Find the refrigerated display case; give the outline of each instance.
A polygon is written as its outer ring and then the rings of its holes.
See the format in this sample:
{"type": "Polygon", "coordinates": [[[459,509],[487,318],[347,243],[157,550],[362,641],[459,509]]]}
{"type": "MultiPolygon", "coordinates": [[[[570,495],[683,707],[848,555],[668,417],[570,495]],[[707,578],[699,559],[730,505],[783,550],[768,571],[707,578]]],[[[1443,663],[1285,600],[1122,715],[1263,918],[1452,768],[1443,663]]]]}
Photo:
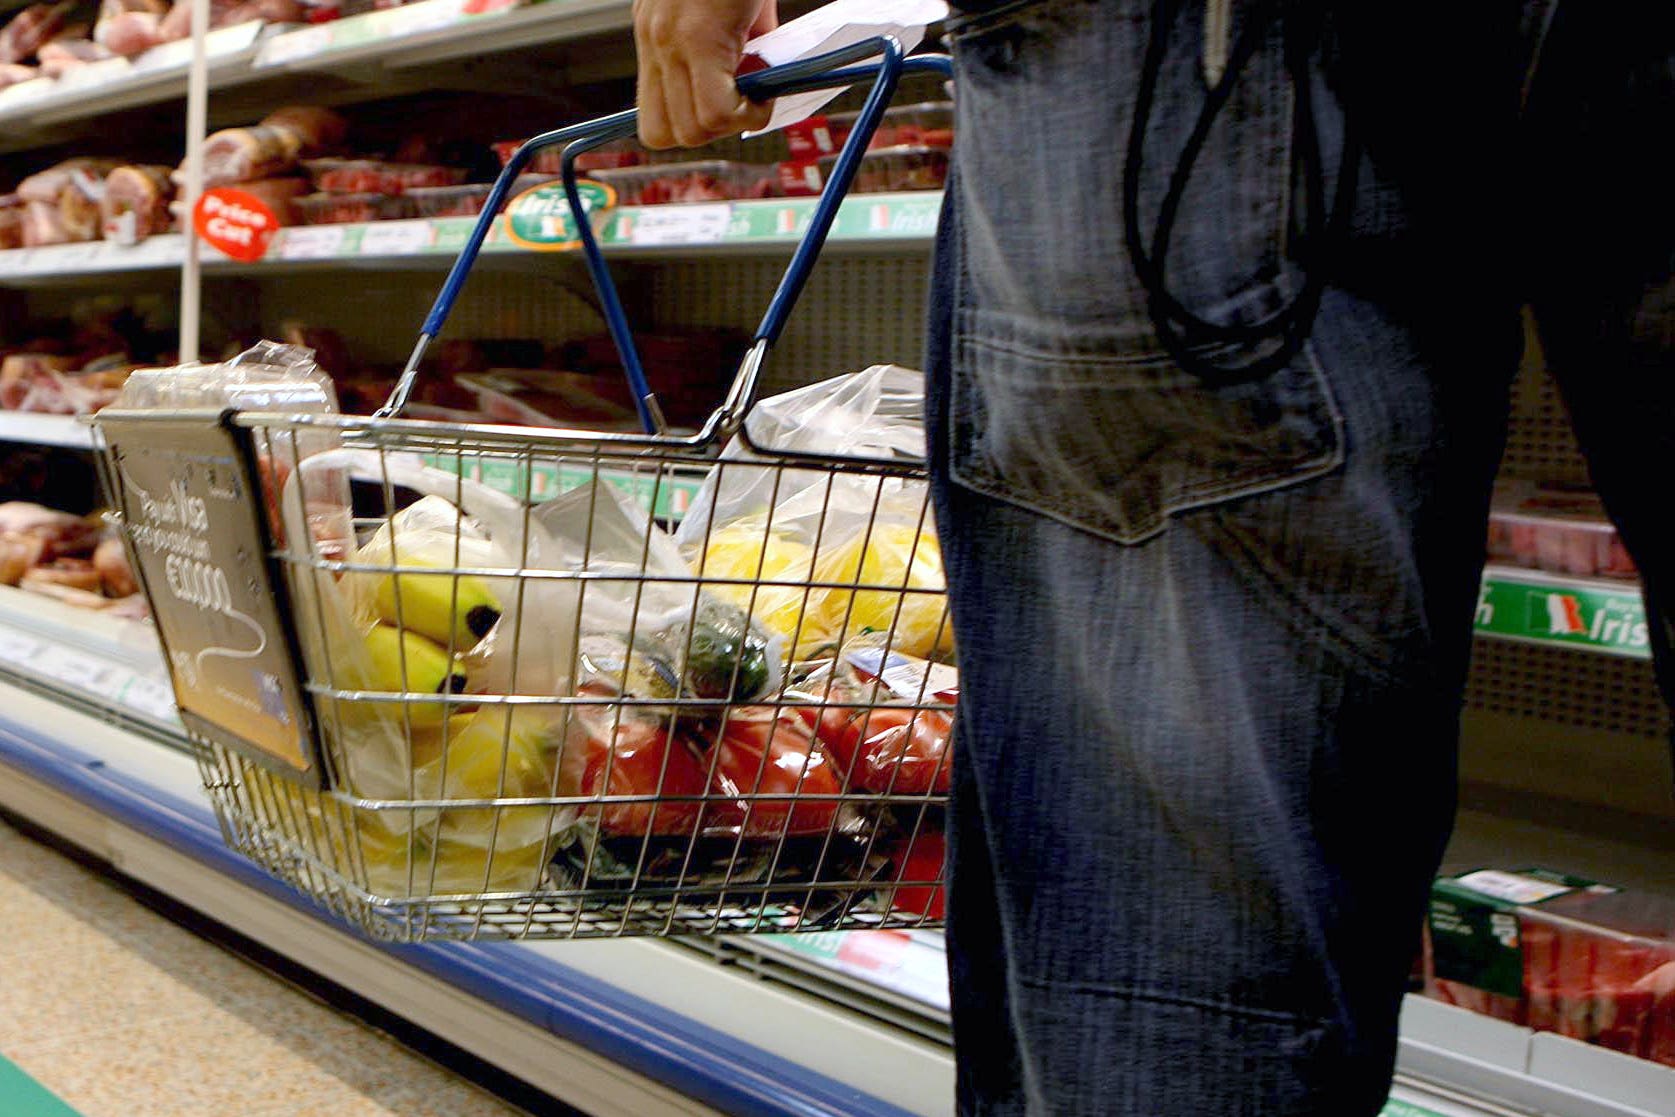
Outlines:
{"type": "MultiPolygon", "coordinates": [[[[952,1111],[948,1003],[940,935],[911,931],[673,940],[379,946],[346,933],[225,848],[185,744],[155,640],[147,626],[0,587],[0,805],[62,835],[122,872],[173,896],[590,1113],[946,1114],[952,1111]]],[[[1664,715],[1650,681],[1644,615],[1631,580],[1502,563],[1485,576],[1463,751],[1465,805],[1450,864],[1546,864],[1664,896],[1675,895],[1664,715]]],[[[279,104],[328,101],[348,112],[416,97],[445,119],[443,95],[538,93],[484,143],[583,116],[585,105],[618,102],[631,73],[626,0],[560,0],[475,14],[455,0],[426,1],[304,28],[231,27],[206,39],[209,127],[247,123],[279,104]]],[[[398,361],[471,220],[446,208],[480,192],[464,185],[408,219],[280,228],[262,259],[243,263],[205,247],[199,290],[204,341],[282,333],[292,321],[333,329],[372,371],[398,361]]],[[[1675,1069],[1415,997],[1405,1011],[1395,1116],[1517,1111],[1583,1117],[1675,1115],[1675,1069]]],[[[809,198],[723,198],[686,205],[619,205],[599,216],[601,237],[647,321],[668,332],[742,327],[768,299],[785,253],[811,214],[809,198]]],[[[827,260],[777,351],[770,391],[886,360],[916,365],[939,191],[856,196],[843,205],[827,260]]],[[[101,76],[0,91],[0,194],[23,172],[75,150],[94,120],[138,136],[180,128],[190,45],[174,44],[101,76]]],[[[0,251],[0,311],[61,317],[89,298],[177,303],[188,242],[176,232],[125,244],[110,240],[0,251]]],[[[461,337],[557,346],[601,332],[597,310],[576,293],[574,258],[497,235],[459,309],[461,337]]],[[[1586,482],[1552,388],[1535,358],[1520,381],[1506,471],[1529,481],[1586,482]]],[[[0,411],[0,454],[30,445],[88,453],[92,433],[74,418],[0,411]]],[[[769,165],[787,153],[730,145],[714,154],[733,161],[769,165]]],[[[903,100],[943,98],[931,87],[903,100]]]]}

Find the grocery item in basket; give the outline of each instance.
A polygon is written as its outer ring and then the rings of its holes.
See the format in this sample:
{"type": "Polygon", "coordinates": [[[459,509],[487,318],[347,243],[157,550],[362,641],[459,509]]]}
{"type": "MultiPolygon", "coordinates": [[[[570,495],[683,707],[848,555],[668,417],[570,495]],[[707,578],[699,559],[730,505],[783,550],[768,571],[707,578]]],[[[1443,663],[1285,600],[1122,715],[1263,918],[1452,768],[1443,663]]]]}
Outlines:
{"type": "Polygon", "coordinates": [[[837,824],[844,787],[836,765],[803,721],[782,708],[764,707],[731,709],[708,749],[714,789],[726,797],[706,814],[706,824],[741,833],[746,839],[825,835],[837,824]]]}
{"type": "Polygon", "coordinates": [[[908,795],[947,794],[951,785],[950,746],[952,734],[952,711],[928,706],[951,706],[959,699],[957,669],[885,649],[883,638],[870,635],[851,642],[841,654],[795,684],[788,696],[799,700],[794,709],[834,759],[845,786],[876,793],[908,795]]]}
{"type": "Polygon", "coordinates": [[[341,195],[398,194],[414,188],[456,186],[466,177],[465,169],[429,165],[394,163],[363,159],[318,159],[306,161],[304,165],[318,190],[324,193],[341,195]]]}
{"type": "Polygon", "coordinates": [[[895,911],[937,922],[945,918],[946,896],[944,885],[928,883],[941,881],[946,859],[946,840],[942,829],[924,825],[908,838],[897,838],[885,847],[893,869],[887,879],[891,889],[881,893],[895,911]]]}
{"type": "Polygon", "coordinates": [[[170,10],[169,0],[103,0],[93,34],[95,41],[117,56],[135,56],[165,41],[161,22],[170,10]]]}
{"type": "Polygon", "coordinates": [[[57,39],[42,46],[37,53],[42,76],[58,79],[69,72],[93,62],[102,61],[117,57],[110,49],[88,39],[57,39]]]}
{"type": "Polygon", "coordinates": [[[1675,1036],[1667,1028],[1675,1019],[1675,901],[1642,893],[1580,889],[1520,910],[1529,1026],[1675,1066],[1675,1036]]]}
{"type": "Polygon", "coordinates": [[[331,224],[354,223],[408,218],[414,216],[415,210],[412,200],[402,195],[368,194],[338,194],[316,193],[295,198],[292,204],[302,224],[331,224]]]}
{"type": "Polygon", "coordinates": [[[106,179],[101,203],[102,231],[105,239],[127,243],[169,231],[173,223],[170,205],[175,193],[169,167],[163,166],[129,165],[114,169],[106,179]]]}
{"type": "Polygon", "coordinates": [[[1490,560],[1559,573],[1633,578],[1638,573],[1596,493],[1586,488],[1545,484],[1511,483],[1498,486],[1490,515],[1488,553],[1490,560]]]}
{"type": "MultiPolygon", "coordinates": [[[[756,456],[737,438],[726,448],[682,522],[677,538],[703,577],[733,578],[753,567],[749,533],[758,533],[757,558],[763,568],[785,564],[785,572],[755,595],[757,619],[782,635],[793,629],[792,659],[801,660],[832,651],[863,632],[895,632],[893,649],[920,657],[951,656],[954,645],[946,614],[941,554],[928,516],[924,483],[870,475],[752,464],[756,456]],[[813,552],[813,580],[822,588],[800,588],[802,554],[789,546],[795,541],[813,552]]],[[[897,460],[918,458],[923,452],[922,375],[892,366],[877,366],[864,372],[810,386],[760,402],[748,418],[752,441],[767,448],[897,460]]]]}
{"type": "Polygon", "coordinates": [[[715,160],[698,162],[648,165],[594,170],[591,176],[615,188],[620,205],[648,205],[772,197],[779,193],[776,167],[715,160]]]}
{"type": "Polygon", "coordinates": [[[64,25],[66,16],[74,5],[68,4],[35,4],[24,8],[11,18],[0,30],[0,64],[20,64],[36,53],[41,46],[52,39],[64,25]]]}

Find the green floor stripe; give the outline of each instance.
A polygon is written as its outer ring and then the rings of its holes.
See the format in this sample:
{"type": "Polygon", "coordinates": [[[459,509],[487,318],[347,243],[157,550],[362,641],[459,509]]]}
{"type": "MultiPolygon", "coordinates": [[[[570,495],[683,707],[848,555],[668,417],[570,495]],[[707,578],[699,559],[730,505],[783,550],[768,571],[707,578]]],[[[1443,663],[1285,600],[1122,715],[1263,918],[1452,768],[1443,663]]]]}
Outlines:
{"type": "Polygon", "coordinates": [[[0,1055],[0,1117],[81,1117],[77,1112],[0,1055]]]}

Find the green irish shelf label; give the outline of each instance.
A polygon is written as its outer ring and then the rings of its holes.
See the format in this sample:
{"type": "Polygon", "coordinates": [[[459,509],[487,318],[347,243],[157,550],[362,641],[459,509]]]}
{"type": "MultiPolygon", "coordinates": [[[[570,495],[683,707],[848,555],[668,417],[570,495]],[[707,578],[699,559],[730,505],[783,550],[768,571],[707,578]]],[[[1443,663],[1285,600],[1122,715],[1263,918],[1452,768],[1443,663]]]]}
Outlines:
{"type": "Polygon", "coordinates": [[[1435,1111],[1407,1102],[1395,1099],[1389,1099],[1380,1117],[1443,1117],[1435,1111]]]}
{"type": "MultiPolygon", "coordinates": [[[[509,240],[523,248],[540,251],[565,251],[579,246],[578,234],[571,209],[562,184],[555,182],[535,187],[515,197],[505,209],[504,232],[509,240]]],[[[615,204],[616,193],[608,185],[582,179],[578,184],[583,209],[590,216],[615,204]]]]}
{"type": "Polygon", "coordinates": [[[1645,658],[1649,656],[1648,627],[1638,586],[1628,582],[1620,589],[1591,582],[1566,584],[1562,579],[1493,570],[1486,575],[1480,591],[1476,615],[1476,629],[1479,633],[1532,641],[1575,646],[1628,657],[1645,658]]]}
{"type": "MultiPolygon", "coordinates": [[[[447,454],[435,454],[424,457],[426,465],[449,472],[463,472],[467,478],[520,500],[545,501],[590,482],[594,474],[590,467],[566,467],[540,463],[531,465],[518,461],[492,458],[479,460],[447,454]]],[[[650,471],[641,472],[605,469],[600,471],[601,478],[660,520],[678,521],[690,507],[703,484],[703,474],[694,472],[681,473],[650,471]]]]}

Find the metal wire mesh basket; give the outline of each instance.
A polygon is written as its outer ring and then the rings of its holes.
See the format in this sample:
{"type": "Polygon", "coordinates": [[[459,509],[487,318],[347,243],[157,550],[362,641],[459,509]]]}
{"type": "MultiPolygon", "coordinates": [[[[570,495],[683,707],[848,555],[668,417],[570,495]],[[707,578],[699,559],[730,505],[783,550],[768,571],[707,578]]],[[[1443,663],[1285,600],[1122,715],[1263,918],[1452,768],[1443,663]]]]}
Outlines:
{"type": "MultiPolygon", "coordinates": [[[[216,726],[188,717],[206,786],[229,844],[348,922],[379,938],[577,937],[935,926],[941,920],[942,835],[957,674],[922,460],[782,452],[753,438],[748,420],[763,362],[801,286],[900,72],[945,69],[945,59],[904,59],[893,41],[879,40],[810,63],[754,75],[753,93],[785,92],[872,80],[872,95],[728,399],[695,437],[664,434],[606,268],[580,209],[573,174],[574,155],[633,130],[632,112],[534,139],[510,161],[423,329],[402,381],[379,417],[241,412],[220,416],[244,468],[210,481],[254,506],[285,627],[287,656],[306,701],[306,761],[287,766],[245,740],[236,715],[216,726]],[[565,143],[566,180],[585,252],[649,433],[613,435],[420,422],[399,417],[426,345],[440,328],[513,178],[536,149],[565,143]]],[[[135,452],[112,445],[106,475],[127,510],[136,498],[135,452]]],[[[169,648],[185,718],[192,659],[169,648]]],[[[136,547],[136,564],[154,601],[160,590],[136,547]]]]}

